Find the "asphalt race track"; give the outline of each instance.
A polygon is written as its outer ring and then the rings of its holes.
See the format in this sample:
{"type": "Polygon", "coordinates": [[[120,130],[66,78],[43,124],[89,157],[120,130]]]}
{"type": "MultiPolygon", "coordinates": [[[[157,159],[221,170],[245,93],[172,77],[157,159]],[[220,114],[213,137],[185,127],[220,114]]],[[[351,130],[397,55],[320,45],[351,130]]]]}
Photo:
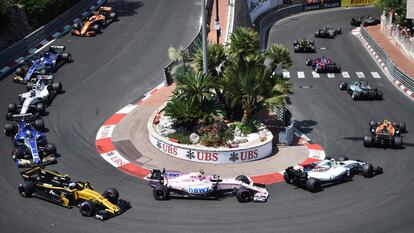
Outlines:
{"type": "MultiPolygon", "coordinates": [[[[55,99],[52,106],[48,108],[50,115],[44,118],[49,129],[48,140],[56,145],[61,156],[57,164],[49,167],[71,175],[72,179],[87,180],[99,191],[113,186],[118,189],[122,198],[130,201],[133,207],[122,215],[104,222],[81,216],[77,208],[67,209],[36,199],[26,199],[19,196],[16,186],[22,181],[9,153],[11,146],[8,138],[1,136],[0,189],[0,232],[103,232],[316,232],[412,232],[414,224],[413,174],[411,170],[414,138],[409,130],[413,127],[411,119],[414,115],[413,102],[396,90],[372,60],[356,38],[351,35],[349,21],[352,16],[374,14],[372,9],[345,9],[298,15],[275,24],[270,34],[269,43],[278,42],[291,46],[292,40],[311,36],[318,27],[332,21],[343,29],[343,34],[332,40],[315,40],[318,50],[317,56],[321,54],[331,55],[346,70],[355,74],[349,79],[356,79],[355,72],[378,72],[382,79],[365,78],[385,92],[383,101],[353,102],[350,96],[341,92],[338,87],[341,77],[329,79],[321,74],[320,80],[310,77],[310,68],[304,65],[305,55],[296,54],[292,56],[295,66],[291,71],[295,87],[291,108],[297,120],[308,126],[303,128],[316,142],[322,144],[330,155],[347,155],[351,158],[362,159],[384,167],[384,174],[372,179],[355,177],[354,181],[330,187],[319,193],[315,194],[281,183],[268,187],[270,195],[268,202],[263,204],[255,203],[239,204],[235,197],[218,201],[175,199],[162,202],[153,200],[152,189],[143,182],[120,172],[101,159],[95,149],[95,134],[102,123],[111,115],[129,102],[133,101],[162,81],[162,67],[168,63],[166,52],[169,45],[187,45],[199,28],[200,6],[192,1],[160,1],[148,0],[139,2],[133,1],[119,1],[114,3],[121,20],[108,26],[103,33],[94,38],[79,38],[68,35],[53,44],[65,44],[76,62],[62,66],[55,77],[61,81],[66,92],[55,99]],[[404,138],[406,148],[402,150],[382,149],[363,149],[362,136],[368,133],[368,122],[372,119],[380,120],[385,117],[391,120],[406,121],[409,133],[404,138]],[[305,71],[306,77],[300,80],[292,74],[298,71],[305,71]],[[301,85],[311,85],[313,88],[297,88],[301,85]],[[321,53],[320,46],[329,48],[321,53]]],[[[10,79],[0,80],[2,115],[6,113],[7,104],[17,100],[16,94],[25,91],[24,85],[13,84],[10,79]]],[[[5,124],[4,118],[0,117],[0,124],[5,124]]]]}

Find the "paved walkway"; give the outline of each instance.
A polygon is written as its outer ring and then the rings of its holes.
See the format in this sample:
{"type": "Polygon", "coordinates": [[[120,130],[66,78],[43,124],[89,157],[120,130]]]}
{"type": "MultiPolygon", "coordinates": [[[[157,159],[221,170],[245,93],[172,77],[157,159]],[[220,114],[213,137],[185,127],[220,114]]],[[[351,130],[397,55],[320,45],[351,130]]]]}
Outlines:
{"type": "Polygon", "coordinates": [[[381,30],[381,25],[372,26],[366,27],[366,30],[371,36],[388,55],[395,65],[401,70],[414,79],[414,63],[406,56],[404,52],[402,52],[398,45],[395,44],[396,42],[393,43],[392,38],[385,34],[381,30]]]}
{"type": "Polygon", "coordinates": [[[214,27],[216,16],[216,5],[217,1],[219,2],[219,22],[221,30],[221,34],[219,38],[219,43],[224,44],[226,39],[227,28],[228,18],[228,13],[229,7],[228,2],[230,1],[226,0],[215,0],[214,1],[210,23],[210,30],[208,34],[208,39],[210,43],[216,43],[217,41],[217,35],[216,31],[214,27]]]}

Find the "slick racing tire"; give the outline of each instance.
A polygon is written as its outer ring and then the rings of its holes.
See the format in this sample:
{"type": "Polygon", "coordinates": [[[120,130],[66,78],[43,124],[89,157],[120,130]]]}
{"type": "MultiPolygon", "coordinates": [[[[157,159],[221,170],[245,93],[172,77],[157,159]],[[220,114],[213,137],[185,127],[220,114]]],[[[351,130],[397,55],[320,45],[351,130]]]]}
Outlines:
{"type": "Polygon", "coordinates": [[[96,24],[92,27],[94,31],[98,34],[102,32],[101,30],[101,26],[98,24],[96,24]]]}
{"type": "Polygon", "coordinates": [[[35,191],[35,184],[33,182],[29,181],[24,181],[24,182],[18,185],[18,190],[19,194],[23,197],[32,197],[35,191]]]}
{"type": "Polygon", "coordinates": [[[308,191],[313,193],[321,191],[321,182],[317,179],[313,178],[309,178],[306,182],[306,188],[308,191]]]}
{"type": "Polygon", "coordinates": [[[244,203],[252,201],[254,195],[252,191],[244,187],[242,187],[237,190],[236,195],[237,198],[240,203],[244,203]]]}
{"type": "Polygon", "coordinates": [[[45,124],[43,120],[44,119],[35,119],[35,121],[33,123],[33,127],[38,131],[44,131],[45,129],[45,124]]]}
{"type": "Polygon", "coordinates": [[[81,215],[86,217],[90,217],[95,215],[96,211],[96,207],[94,203],[90,201],[85,201],[81,203],[80,202],[79,208],[81,215]]]}
{"type": "Polygon", "coordinates": [[[364,138],[363,143],[364,147],[371,147],[373,143],[373,136],[371,135],[369,136],[364,136],[364,138]]]}
{"type": "Polygon", "coordinates": [[[284,179],[287,184],[292,184],[293,182],[293,181],[285,171],[283,176],[284,178],[284,179]]]}
{"type": "Polygon", "coordinates": [[[117,189],[113,188],[108,188],[108,189],[104,191],[102,195],[111,202],[111,203],[116,204],[118,203],[119,195],[119,191],[118,193],[117,189]]]}
{"type": "Polygon", "coordinates": [[[394,136],[394,147],[398,149],[403,147],[403,140],[401,136],[394,136]]]}
{"type": "Polygon", "coordinates": [[[17,133],[18,128],[16,124],[17,123],[6,123],[4,129],[4,134],[9,137],[17,133]]]}
{"type": "Polygon", "coordinates": [[[356,92],[353,92],[351,96],[353,100],[359,100],[360,98],[360,93],[356,92]]]}
{"type": "Polygon", "coordinates": [[[109,19],[110,18],[115,21],[119,20],[118,19],[118,17],[116,13],[115,12],[111,12],[109,15],[109,19]]]}
{"type": "Polygon", "coordinates": [[[42,115],[45,114],[46,110],[46,107],[44,103],[38,103],[36,106],[36,111],[42,115]]]}
{"type": "Polygon", "coordinates": [[[399,130],[400,128],[401,133],[405,133],[406,131],[406,126],[405,122],[399,122],[398,124],[399,130]]]}
{"type": "Polygon", "coordinates": [[[78,29],[77,30],[81,28],[81,25],[78,23],[74,23],[73,26],[74,29],[78,29]]]}
{"type": "Polygon", "coordinates": [[[69,63],[73,60],[72,59],[71,53],[62,53],[61,57],[64,62],[69,63]]]}
{"type": "Polygon", "coordinates": [[[11,114],[16,114],[18,112],[18,108],[17,104],[13,103],[12,103],[8,105],[8,112],[13,113],[11,114]]]}
{"type": "Polygon", "coordinates": [[[31,91],[35,85],[35,83],[30,82],[28,83],[27,83],[26,87],[27,91],[31,91]]]}
{"type": "Polygon", "coordinates": [[[370,124],[371,129],[374,129],[375,130],[378,125],[378,123],[372,120],[371,119],[370,124]]]}
{"type": "Polygon", "coordinates": [[[24,158],[26,154],[26,148],[21,146],[20,146],[16,148],[15,148],[14,152],[13,152],[15,160],[16,159],[24,159],[24,158]]]}
{"type": "Polygon", "coordinates": [[[46,75],[47,73],[48,72],[44,69],[41,69],[40,72],[41,75],[46,75]]]}
{"type": "Polygon", "coordinates": [[[340,90],[346,90],[347,88],[347,83],[343,81],[342,80],[339,86],[340,90]]]}
{"type": "Polygon", "coordinates": [[[250,180],[244,175],[238,175],[235,179],[239,181],[242,181],[243,183],[250,184],[250,180]]]}
{"type": "Polygon", "coordinates": [[[57,152],[56,146],[54,144],[50,143],[49,143],[45,145],[44,150],[46,154],[51,155],[56,154],[57,152]]]}
{"type": "Polygon", "coordinates": [[[52,83],[52,90],[57,93],[60,93],[62,89],[62,84],[59,82],[56,82],[52,83]]]}
{"type": "Polygon", "coordinates": [[[169,192],[168,188],[162,185],[157,185],[153,190],[153,195],[156,201],[157,200],[168,200],[169,198],[169,192]]]}
{"type": "Polygon", "coordinates": [[[383,98],[383,92],[379,90],[376,92],[376,99],[378,100],[382,100],[383,98]]]}
{"type": "Polygon", "coordinates": [[[372,164],[367,163],[362,166],[362,175],[367,178],[372,178],[374,175],[374,169],[372,164]]]}
{"type": "Polygon", "coordinates": [[[295,40],[293,41],[293,45],[295,48],[298,43],[297,40],[295,40]]]}
{"type": "Polygon", "coordinates": [[[18,67],[16,70],[16,75],[23,77],[25,76],[26,70],[22,67],[18,67]]]}

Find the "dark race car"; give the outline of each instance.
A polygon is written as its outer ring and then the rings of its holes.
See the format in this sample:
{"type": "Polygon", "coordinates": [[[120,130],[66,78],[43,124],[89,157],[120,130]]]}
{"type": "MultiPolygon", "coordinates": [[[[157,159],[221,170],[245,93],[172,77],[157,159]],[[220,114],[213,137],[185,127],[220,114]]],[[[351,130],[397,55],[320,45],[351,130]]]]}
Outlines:
{"type": "Polygon", "coordinates": [[[315,45],[313,40],[309,40],[303,39],[299,41],[294,40],[296,41],[293,42],[294,50],[294,52],[297,53],[312,53],[316,52],[315,45]]]}
{"type": "Polygon", "coordinates": [[[357,27],[362,26],[367,27],[365,26],[370,26],[380,24],[380,20],[378,18],[374,18],[370,16],[367,17],[361,16],[362,17],[352,18],[350,24],[353,26],[357,27]]]}
{"type": "Polygon", "coordinates": [[[342,32],[341,28],[333,28],[328,25],[324,27],[315,32],[315,37],[320,38],[335,38],[338,34],[342,34],[342,32]]]}
{"type": "Polygon", "coordinates": [[[337,73],[341,72],[341,67],[339,66],[334,62],[330,59],[323,56],[324,57],[313,59],[307,59],[306,61],[306,65],[308,66],[312,66],[316,73],[337,73]]]}
{"type": "Polygon", "coordinates": [[[30,62],[24,65],[17,68],[15,77],[13,79],[14,82],[19,83],[28,83],[30,82],[35,83],[37,80],[37,75],[43,75],[50,74],[56,71],[60,66],[64,64],[72,61],[72,57],[70,53],[64,52],[66,46],[50,46],[48,51],[39,53],[32,58],[30,62]]]}
{"type": "Polygon", "coordinates": [[[129,202],[119,198],[119,192],[114,188],[109,188],[101,194],[93,189],[89,182],[78,181],[74,182],[68,175],[60,174],[55,171],[50,171],[37,167],[20,172],[24,182],[18,185],[18,191],[22,197],[36,197],[64,207],[71,208],[73,205],[79,207],[80,213],[86,217],[94,217],[99,220],[104,220],[121,214],[131,207],[129,202]]]}
{"type": "Polygon", "coordinates": [[[12,155],[18,167],[26,167],[44,165],[52,164],[57,162],[55,155],[56,155],[56,147],[52,144],[47,142],[44,123],[42,119],[36,119],[36,116],[29,114],[24,114],[20,115],[14,115],[15,122],[11,123],[6,123],[4,130],[5,135],[11,137],[15,148],[12,153],[12,155]]]}
{"type": "Polygon", "coordinates": [[[367,136],[364,136],[364,147],[379,146],[390,146],[396,148],[403,148],[403,140],[401,134],[406,132],[406,127],[405,122],[393,123],[385,119],[383,122],[370,121],[370,129],[371,135],[367,136]]]}
{"type": "Polygon", "coordinates": [[[374,100],[382,100],[383,96],[383,92],[379,90],[366,82],[361,80],[362,81],[355,81],[348,83],[342,81],[339,86],[340,90],[347,90],[347,91],[351,96],[353,100],[369,99],[374,100]]]}

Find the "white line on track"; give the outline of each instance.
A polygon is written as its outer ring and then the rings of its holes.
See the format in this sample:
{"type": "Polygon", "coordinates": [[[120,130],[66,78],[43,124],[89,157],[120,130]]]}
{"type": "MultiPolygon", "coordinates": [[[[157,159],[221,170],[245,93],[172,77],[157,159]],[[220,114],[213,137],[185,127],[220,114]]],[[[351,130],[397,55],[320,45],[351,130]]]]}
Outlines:
{"type": "Polygon", "coordinates": [[[328,78],[335,78],[335,77],[334,73],[327,73],[328,78]]]}
{"type": "Polygon", "coordinates": [[[372,78],[379,79],[381,78],[379,74],[377,73],[379,72],[371,72],[371,75],[374,77],[372,78]]]}
{"type": "Polygon", "coordinates": [[[350,76],[348,72],[345,71],[343,72],[342,73],[343,78],[350,78],[350,76]]]}
{"type": "Polygon", "coordinates": [[[305,76],[304,72],[300,71],[296,73],[298,74],[298,78],[302,79],[306,77],[305,76]]]}
{"type": "Polygon", "coordinates": [[[363,72],[356,72],[356,75],[359,77],[357,78],[363,79],[361,78],[365,78],[365,76],[363,72]]]}
{"type": "Polygon", "coordinates": [[[320,77],[319,73],[318,73],[314,71],[312,71],[312,74],[313,78],[320,78],[320,77]]]}

